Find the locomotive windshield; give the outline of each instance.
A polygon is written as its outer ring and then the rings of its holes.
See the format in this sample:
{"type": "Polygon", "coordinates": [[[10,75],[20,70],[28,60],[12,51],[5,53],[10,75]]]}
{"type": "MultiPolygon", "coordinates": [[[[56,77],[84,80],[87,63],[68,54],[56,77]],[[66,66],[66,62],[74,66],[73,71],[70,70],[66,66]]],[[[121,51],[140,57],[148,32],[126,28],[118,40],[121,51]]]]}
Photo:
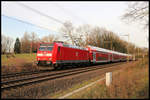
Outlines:
{"type": "Polygon", "coordinates": [[[53,47],[41,47],[40,46],[39,51],[52,51],[53,47]]]}
{"type": "Polygon", "coordinates": [[[40,51],[52,51],[53,47],[53,44],[40,44],[39,52],[40,51]]]}

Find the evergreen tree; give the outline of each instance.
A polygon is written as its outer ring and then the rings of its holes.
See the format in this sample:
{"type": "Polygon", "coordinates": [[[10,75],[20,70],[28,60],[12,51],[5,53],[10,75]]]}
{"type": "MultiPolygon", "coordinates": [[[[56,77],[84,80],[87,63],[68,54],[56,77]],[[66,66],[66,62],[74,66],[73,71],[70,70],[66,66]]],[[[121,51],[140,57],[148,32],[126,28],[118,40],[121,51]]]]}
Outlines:
{"type": "Polygon", "coordinates": [[[17,39],[16,37],[16,41],[14,47],[14,52],[16,53],[20,53],[21,49],[20,51],[21,47],[21,44],[18,37],[17,39]]]}

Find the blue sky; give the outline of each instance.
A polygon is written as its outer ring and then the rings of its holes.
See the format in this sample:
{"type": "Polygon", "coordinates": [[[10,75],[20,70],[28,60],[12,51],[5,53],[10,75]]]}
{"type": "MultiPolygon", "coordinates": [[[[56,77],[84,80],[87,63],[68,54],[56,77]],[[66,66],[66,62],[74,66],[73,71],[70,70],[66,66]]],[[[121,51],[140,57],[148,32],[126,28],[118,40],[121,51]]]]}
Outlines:
{"type": "Polygon", "coordinates": [[[47,35],[50,34],[57,34],[56,32],[40,28],[40,27],[32,25],[33,24],[28,23],[24,23],[20,21],[13,19],[10,18],[6,16],[2,16],[1,19],[2,17],[2,34],[6,35],[7,36],[11,37],[15,40],[17,37],[21,38],[25,32],[28,32],[30,35],[30,33],[34,32],[39,36],[37,37],[42,37],[47,35]]]}
{"type": "MultiPolygon", "coordinates": [[[[128,40],[128,38],[124,36],[120,36],[126,34],[130,33],[130,42],[136,44],[137,46],[144,47],[148,47],[148,42],[146,38],[149,36],[148,31],[149,33],[149,29],[145,30],[142,30],[141,26],[137,24],[127,24],[123,22],[120,18],[125,12],[128,6],[126,4],[130,2],[121,2],[123,1],[117,2],[97,2],[74,2],[60,2],[54,1],[56,2],[51,2],[47,1],[43,2],[42,1],[34,2],[33,1],[29,2],[21,1],[20,3],[22,3],[52,17],[58,19],[63,22],[67,20],[71,21],[76,28],[80,25],[86,24],[90,24],[91,26],[95,26],[104,27],[108,30],[112,31],[118,35],[119,35],[121,39],[128,40]]],[[[3,1],[2,4],[1,9],[2,7],[2,12],[1,16],[2,20],[2,26],[1,24],[2,30],[2,34],[13,37],[14,38],[18,37],[22,37],[25,31],[26,32],[27,31],[29,33],[34,32],[38,34],[38,37],[42,37],[49,34],[55,34],[60,31],[61,24],[54,21],[50,19],[40,15],[32,11],[21,6],[16,2],[15,1],[11,2],[3,1]],[[5,15],[16,18],[20,20],[34,24],[48,29],[48,30],[27,24],[14,20],[2,16],[3,15],[5,15]]],[[[61,32],[57,34],[61,35],[61,32]]]]}

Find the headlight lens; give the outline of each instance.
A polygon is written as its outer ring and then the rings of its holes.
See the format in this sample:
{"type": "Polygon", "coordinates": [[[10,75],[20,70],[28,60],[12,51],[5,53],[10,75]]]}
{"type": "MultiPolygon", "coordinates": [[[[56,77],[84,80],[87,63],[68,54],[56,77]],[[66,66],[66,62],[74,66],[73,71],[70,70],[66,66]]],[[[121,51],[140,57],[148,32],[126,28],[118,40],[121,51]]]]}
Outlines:
{"type": "Polygon", "coordinates": [[[37,56],[43,56],[43,54],[37,54],[37,56]]]}
{"type": "Polygon", "coordinates": [[[52,54],[50,53],[44,55],[39,53],[39,54],[36,55],[39,56],[52,56],[52,54]]]}
{"type": "Polygon", "coordinates": [[[52,56],[52,54],[50,53],[48,53],[47,56],[52,56]]]}

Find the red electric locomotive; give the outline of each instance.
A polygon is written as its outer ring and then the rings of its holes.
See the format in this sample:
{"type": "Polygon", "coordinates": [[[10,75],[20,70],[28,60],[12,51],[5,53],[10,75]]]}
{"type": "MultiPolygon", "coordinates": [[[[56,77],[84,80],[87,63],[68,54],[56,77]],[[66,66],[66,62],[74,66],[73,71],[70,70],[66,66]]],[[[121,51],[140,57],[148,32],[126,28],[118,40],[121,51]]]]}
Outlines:
{"type": "Polygon", "coordinates": [[[72,65],[88,64],[89,62],[89,53],[87,49],[88,48],[83,48],[76,46],[69,45],[65,44],[62,42],[57,41],[51,44],[49,43],[40,43],[37,53],[37,63],[38,65],[43,64],[47,64],[51,65],[55,68],[59,67],[63,65],[69,65],[70,63],[70,65],[74,64],[72,65]]]}

